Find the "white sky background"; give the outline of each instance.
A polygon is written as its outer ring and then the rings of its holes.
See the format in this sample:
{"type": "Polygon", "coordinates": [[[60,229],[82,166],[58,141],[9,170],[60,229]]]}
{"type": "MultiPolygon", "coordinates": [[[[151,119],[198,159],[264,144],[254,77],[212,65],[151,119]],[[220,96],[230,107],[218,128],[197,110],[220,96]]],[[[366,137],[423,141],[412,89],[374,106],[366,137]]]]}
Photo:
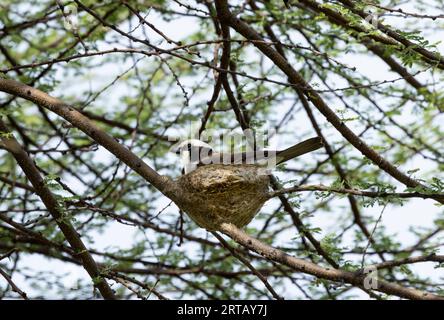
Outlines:
{"type": "MultiPolygon", "coordinates": [[[[429,200],[413,200],[403,207],[388,206],[379,225],[387,227],[387,233],[394,235],[405,247],[413,243],[414,238],[409,231],[409,227],[431,227],[433,221],[442,210],[429,200]]],[[[78,90],[79,86],[91,86],[95,92],[112,81],[119,74],[126,70],[130,65],[108,64],[106,68],[94,69],[80,78],[84,81],[75,81],[75,78],[63,78],[59,91],[51,94],[61,97],[73,94],[78,90]],[[71,86],[74,80],[77,86],[71,86]],[[90,78],[90,83],[83,80],[90,78]]],[[[98,250],[104,250],[111,247],[118,248],[130,248],[134,242],[134,237],[141,238],[141,233],[134,228],[113,222],[105,232],[94,236],[94,244],[87,245],[98,250]]],[[[21,259],[21,266],[25,265],[32,270],[56,270],[62,274],[67,274],[64,281],[66,287],[74,287],[78,278],[88,279],[87,274],[82,268],[52,260],[47,259],[37,255],[30,255],[21,259]]],[[[367,56],[347,54],[340,61],[351,67],[356,67],[359,72],[366,75],[375,81],[398,78],[398,75],[387,71],[387,66],[376,58],[371,59],[367,56]]],[[[191,18],[182,18],[168,22],[164,21],[153,10],[147,19],[172,39],[183,39],[197,30],[198,26],[191,18]]],[[[315,236],[320,240],[336,227],[337,221],[333,218],[336,214],[323,212],[315,215],[310,221],[312,225],[322,228],[322,233],[315,236]]],[[[436,279],[444,276],[442,269],[434,269],[432,264],[414,264],[411,269],[436,279]]],[[[414,157],[410,162],[402,167],[403,171],[418,167],[422,170],[417,173],[419,177],[428,170],[428,164],[414,157]]],[[[129,89],[118,83],[106,92],[106,98],[115,101],[129,89]]],[[[276,244],[285,245],[291,245],[291,240],[295,235],[293,229],[276,240],[276,244]]],[[[33,289],[29,286],[29,282],[21,277],[13,278],[20,288],[32,295],[33,289]]],[[[365,215],[377,219],[383,208],[375,206],[370,208],[362,209],[365,215]]],[[[432,42],[443,38],[442,28],[435,28],[433,33],[425,35],[432,42]]],[[[288,292],[278,292],[289,298],[295,298],[300,297],[294,286],[288,286],[288,292]]],[[[311,128],[308,121],[299,121],[295,119],[295,125],[300,130],[310,132],[311,128]]],[[[347,203],[342,200],[337,200],[338,206],[335,210],[350,210],[347,203]]],[[[289,100],[287,107],[276,109],[276,118],[282,117],[291,103],[289,100]]],[[[102,160],[110,156],[103,149],[95,155],[102,160]]],[[[414,1],[410,1],[403,9],[415,12],[414,1]]],[[[267,208],[275,207],[277,202],[268,202],[261,212],[268,212],[267,208]]],[[[304,164],[294,160],[289,167],[295,168],[304,164]]],[[[158,209],[161,210],[169,201],[158,201],[158,209]]],[[[399,19],[393,18],[386,18],[386,22],[396,24],[399,19]]],[[[45,298],[58,298],[54,291],[51,295],[49,290],[45,298]]],[[[201,229],[196,231],[196,235],[206,236],[206,232],[201,229]]],[[[439,44],[439,51],[444,53],[444,44],[439,44]]],[[[153,232],[148,229],[146,237],[154,236],[153,232]]],[[[104,100],[99,100],[88,108],[92,108],[104,100]]],[[[341,136],[335,135],[334,140],[341,141],[341,136]]],[[[405,114],[407,121],[414,115],[405,114]]],[[[324,155],[314,155],[318,159],[323,159],[324,155]]],[[[283,141],[282,144],[290,145],[291,141],[283,141]]],[[[400,19],[400,24],[405,25],[405,19],[400,19]]],[[[312,183],[329,183],[311,180],[312,183]]],[[[435,22],[442,26],[443,22],[439,20],[435,22]]],[[[301,197],[310,197],[307,192],[301,197]]],[[[356,291],[362,298],[367,297],[356,291]]],[[[144,160],[151,165],[149,158],[144,160]]],[[[368,226],[369,230],[373,228],[372,224],[368,226]]],[[[324,119],[317,114],[317,119],[324,119]]],[[[174,207],[169,210],[177,212],[174,207]]],[[[194,253],[190,247],[190,254],[194,253]]],[[[442,148],[442,144],[436,147],[442,148]]]]}

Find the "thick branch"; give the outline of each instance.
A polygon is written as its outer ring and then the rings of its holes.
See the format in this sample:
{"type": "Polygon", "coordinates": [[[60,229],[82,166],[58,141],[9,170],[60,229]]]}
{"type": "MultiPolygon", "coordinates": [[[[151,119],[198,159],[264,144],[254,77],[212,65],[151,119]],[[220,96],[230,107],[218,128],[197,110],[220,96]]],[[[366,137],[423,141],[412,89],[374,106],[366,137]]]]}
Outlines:
{"type": "Polygon", "coordinates": [[[283,189],[270,193],[270,198],[273,197],[279,196],[283,194],[298,192],[314,191],[329,192],[359,196],[374,198],[413,198],[432,199],[442,201],[444,201],[444,194],[440,193],[432,194],[434,193],[407,192],[395,193],[397,192],[386,192],[368,191],[355,189],[345,188],[339,188],[331,187],[323,185],[302,185],[283,189]]]}
{"type": "Polygon", "coordinates": [[[160,175],[132,152],[119,143],[73,107],[65,103],[58,99],[52,97],[42,91],[10,79],[0,79],[0,91],[24,98],[50,110],[57,114],[92,138],[96,142],[101,145],[149,182],[160,191],[169,197],[174,196],[173,188],[173,183],[166,177],[160,175]]]}
{"type": "MultiPolygon", "coordinates": [[[[288,78],[290,82],[300,88],[305,88],[303,91],[307,98],[326,118],[341,134],[349,142],[365,156],[387,173],[397,180],[409,187],[416,187],[420,186],[426,188],[425,186],[410,177],[399,170],[392,164],[386,160],[378,153],[369,146],[354,133],[336,114],[326,103],[322,98],[305,80],[292,66],[286,59],[270,46],[263,44],[263,38],[252,28],[247,24],[234,16],[230,11],[226,0],[219,0],[215,2],[219,17],[226,23],[249,40],[254,40],[253,44],[277,66],[281,69],[288,78]]],[[[439,201],[444,203],[444,199],[439,201]]]]}
{"type": "MultiPolygon", "coordinates": [[[[355,273],[336,269],[325,268],[321,267],[316,264],[291,256],[280,250],[274,248],[248,235],[244,232],[233,225],[225,223],[221,225],[221,231],[240,244],[249,249],[263,256],[268,259],[285,265],[296,271],[312,275],[318,278],[324,279],[332,281],[348,283],[355,286],[365,286],[365,279],[367,275],[360,272],[355,273]]],[[[439,296],[411,288],[406,288],[396,284],[391,283],[378,279],[376,290],[387,294],[394,295],[404,298],[411,299],[425,299],[444,300],[444,297],[439,296]]]]}
{"type": "MultiPolygon", "coordinates": [[[[36,192],[54,219],[68,242],[82,261],[83,266],[90,276],[102,295],[106,299],[115,299],[114,293],[101,275],[99,268],[76,231],[68,218],[64,215],[62,207],[46,185],[33,161],[24,150],[14,137],[5,134],[1,137],[1,141],[4,146],[13,156],[34,188],[36,192]]],[[[8,127],[0,120],[0,131],[4,133],[8,131],[8,127]]]]}

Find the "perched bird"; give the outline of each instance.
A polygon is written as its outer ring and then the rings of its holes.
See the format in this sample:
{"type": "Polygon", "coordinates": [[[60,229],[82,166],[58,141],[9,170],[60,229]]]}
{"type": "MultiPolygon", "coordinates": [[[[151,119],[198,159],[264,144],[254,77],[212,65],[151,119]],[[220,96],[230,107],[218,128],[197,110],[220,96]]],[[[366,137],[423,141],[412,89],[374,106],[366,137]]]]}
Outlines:
{"type": "Polygon", "coordinates": [[[222,164],[226,165],[235,164],[252,164],[263,165],[270,163],[277,165],[294,158],[318,149],[322,147],[323,143],[321,137],[314,137],[283,150],[278,151],[274,150],[265,150],[261,149],[243,152],[227,153],[220,153],[213,151],[213,148],[208,144],[199,140],[195,139],[186,140],[173,146],[171,150],[180,156],[183,166],[183,173],[187,174],[195,170],[198,166],[212,164],[222,164]]]}

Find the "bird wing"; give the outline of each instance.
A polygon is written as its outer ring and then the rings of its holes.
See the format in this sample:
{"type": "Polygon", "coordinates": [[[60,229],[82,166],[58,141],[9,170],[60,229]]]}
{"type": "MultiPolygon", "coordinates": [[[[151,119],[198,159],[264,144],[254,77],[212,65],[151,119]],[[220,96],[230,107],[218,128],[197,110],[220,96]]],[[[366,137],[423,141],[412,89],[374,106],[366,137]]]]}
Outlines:
{"type": "Polygon", "coordinates": [[[270,158],[276,155],[276,151],[260,150],[252,151],[233,153],[215,153],[213,152],[210,156],[202,158],[201,159],[200,163],[205,164],[257,164],[260,162],[273,160],[270,158]]]}
{"type": "Polygon", "coordinates": [[[321,148],[324,145],[322,139],[319,137],[315,137],[306,140],[284,150],[277,152],[277,164],[279,164],[294,158],[321,148]]]}
{"type": "Polygon", "coordinates": [[[299,156],[318,149],[322,147],[323,143],[321,138],[315,137],[304,141],[286,149],[281,151],[267,150],[259,150],[234,153],[221,153],[213,152],[208,156],[200,158],[200,163],[205,165],[206,164],[262,164],[266,162],[270,163],[274,161],[275,164],[279,164],[299,156]]]}

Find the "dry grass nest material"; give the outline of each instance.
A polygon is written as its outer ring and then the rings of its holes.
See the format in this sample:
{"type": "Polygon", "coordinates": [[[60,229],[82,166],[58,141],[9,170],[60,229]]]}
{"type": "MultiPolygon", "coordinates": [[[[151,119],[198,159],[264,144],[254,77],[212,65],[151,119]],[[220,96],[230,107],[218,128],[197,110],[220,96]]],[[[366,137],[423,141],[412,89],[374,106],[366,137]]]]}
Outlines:
{"type": "Polygon", "coordinates": [[[179,178],[177,182],[183,194],[181,207],[198,225],[211,231],[217,230],[221,223],[232,223],[238,227],[242,227],[249,223],[268,199],[269,183],[269,179],[268,175],[264,174],[264,169],[254,165],[227,165],[213,164],[200,167],[193,171],[179,178]]]}

